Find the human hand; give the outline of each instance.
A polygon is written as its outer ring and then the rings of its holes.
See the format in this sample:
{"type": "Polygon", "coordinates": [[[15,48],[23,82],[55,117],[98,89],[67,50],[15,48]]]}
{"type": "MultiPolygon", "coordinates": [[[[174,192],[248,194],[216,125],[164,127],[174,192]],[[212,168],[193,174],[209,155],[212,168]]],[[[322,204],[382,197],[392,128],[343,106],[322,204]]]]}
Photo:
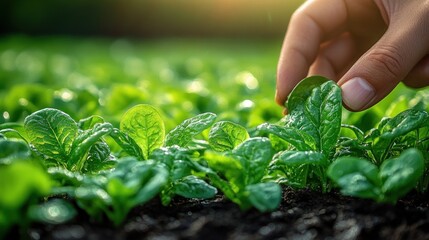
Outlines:
{"type": "Polygon", "coordinates": [[[288,95],[299,81],[309,75],[322,75],[336,81],[342,89],[343,102],[346,107],[353,111],[360,111],[369,108],[378,102],[391,92],[401,80],[407,86],[416,88],[429,85],[429,0],[311,0],[303,4],[292,16],[283,45],[278,65],[276,100],[278,104],[283,105],[288,95]]]}

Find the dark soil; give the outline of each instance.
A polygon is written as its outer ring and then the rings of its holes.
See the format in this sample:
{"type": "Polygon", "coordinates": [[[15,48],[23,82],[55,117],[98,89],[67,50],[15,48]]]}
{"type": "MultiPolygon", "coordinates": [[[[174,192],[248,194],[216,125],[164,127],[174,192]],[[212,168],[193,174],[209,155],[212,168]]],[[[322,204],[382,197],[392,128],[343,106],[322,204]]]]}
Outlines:
{"type": "Polygon", "coordinates": [[[284,189],[283,202],[278,210],[268,213],[261,213],[256,210],[241,211],[238,206],[220,196],[211,200],[193,200],[178,198],[168,207],[162,206],[157,198],[130,213],[128,220],[121,227],[116,228],[108,224],[92,223],[84,213],[79,214],[78,218],[67,224],[54,226],[38,225],[32,226],[28,233],[30,239],[54,239],[58,240],[87,239],[156,239],[160,240],[181,239],[277,239],[339,239],[343,240],[352,239],[429,239],[429,197],[411,193],[395,205],[379,204],[372,201],[345,197],[337,193],[323,194],[317,191],[284,189]]]}

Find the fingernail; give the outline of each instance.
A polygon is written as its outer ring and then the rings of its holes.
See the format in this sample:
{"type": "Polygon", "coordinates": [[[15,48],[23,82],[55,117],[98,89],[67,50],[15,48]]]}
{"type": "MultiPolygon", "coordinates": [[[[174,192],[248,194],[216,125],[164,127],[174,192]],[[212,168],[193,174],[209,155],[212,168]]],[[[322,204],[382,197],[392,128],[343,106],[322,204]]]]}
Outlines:
{"type": "Polygon", "coordinates": [[[375,94],[375,90],[366,80],[362,78],[357,77],[351,79],[342,85],[342,90],[343,102],[351,109],[357,111],[361,110],[374,98],[375,94]]]}

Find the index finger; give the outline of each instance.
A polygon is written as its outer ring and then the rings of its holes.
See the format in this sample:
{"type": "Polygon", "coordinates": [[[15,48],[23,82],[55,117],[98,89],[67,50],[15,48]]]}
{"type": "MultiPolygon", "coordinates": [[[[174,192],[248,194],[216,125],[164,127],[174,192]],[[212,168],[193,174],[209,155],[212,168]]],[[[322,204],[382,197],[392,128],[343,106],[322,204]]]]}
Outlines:
{"type": "Polygon", "coordinates": [[[333,35],[343,31],[346,25],[347,15],[347,9],[344,0],[312,0],[305,3],[292,15],[283,44],[278,64],[277,73],[276,102],[282,106],[286,100],[288,95],[300,80],[307,76],[309,68],[316,58],[321,43],[333,35]]]}

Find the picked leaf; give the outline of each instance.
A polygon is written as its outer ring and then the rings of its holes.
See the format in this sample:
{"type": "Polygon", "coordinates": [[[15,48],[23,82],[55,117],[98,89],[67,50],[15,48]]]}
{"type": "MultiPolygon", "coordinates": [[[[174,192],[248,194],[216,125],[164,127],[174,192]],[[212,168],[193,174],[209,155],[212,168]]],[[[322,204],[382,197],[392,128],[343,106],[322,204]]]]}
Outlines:
{"type": "Polygon", "coordinates": [[[289,96],[287,101],[285,104],[289,112],[293,111],[304,102],[307,100],[311,93],[311,90],[317,87],[330,80],[322,76],[311,76],[309,77],[304,79],[295,86],[295,87],[289,96]]]}
{"type": "Polygon", "coordinates": [[[142,150],[144,159],[148,159],[149,155],[156,149],[162,146],[164,141],[165,133],[165,128],[164,123],[158,111],[153,107],[149,105],[141,104],[133,107],[126,112],[122,118],[120,122],[120,130],[135,140],[135,141],[142,150]]]}
{"type": "Polygon", "coordinates": [[[322,77],[310,77],[303,80],[292,92],[289,97],[288,108],[290,104],[287,127],[293,127],[303,131],[314,138],[316,145],[316,150],[320,151],[327,155],[333,150],[339,137],[341,126],[342,104],[341,90],[337,84],[322,77]]]}

